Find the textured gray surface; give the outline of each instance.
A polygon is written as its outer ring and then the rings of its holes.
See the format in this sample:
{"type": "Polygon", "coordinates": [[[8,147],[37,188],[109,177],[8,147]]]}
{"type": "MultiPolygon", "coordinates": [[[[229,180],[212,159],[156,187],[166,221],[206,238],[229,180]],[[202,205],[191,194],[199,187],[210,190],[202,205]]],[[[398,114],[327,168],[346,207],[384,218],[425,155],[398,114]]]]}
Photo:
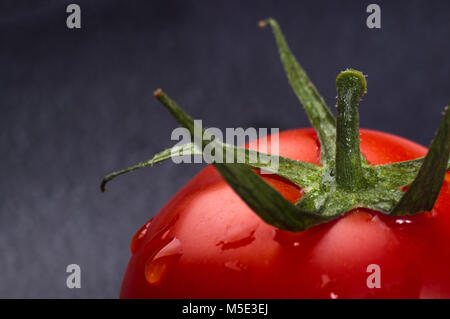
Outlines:
{"type": "Polygon", "coordinates": [[[361,106],[361,126],[394,133],[427,145],[437,128],[443,107],[450,100],[449,23],[450,1],[377,1],[382,7],[382,30],[370,30],[365,27],[367,1],[75,1],[82,7],[82,30],[68,30],[65,25],[67,1],[42,0],[38,1],[2,1],[0,5],[0,148],[0,297],[117,297],[129,254],[129,241],[134,232],[158,210],[200,167],[167,163],[119,179],[111,184],[106,194],[101,194],[98,187],[101,177],[112,170],[133,164],[171,145],[170,134],[176,124],[151,95],[155,88],[162,87],[193,115],[204,120],[207,125],[221,128],[244,126],[291,128],[307,126],[307,121],[285,79],[271,34],[256,27],[258,19],[272,16],[279,20],[294,51],[330,105],[335,105],[334,79],[338,72],[348,67],[358,68],[368,75],[368,92],[361,106]],[[81,264],[82,272],[82,289],[68,290],[65,285],[65,266],[71,263],[81,264]]]}

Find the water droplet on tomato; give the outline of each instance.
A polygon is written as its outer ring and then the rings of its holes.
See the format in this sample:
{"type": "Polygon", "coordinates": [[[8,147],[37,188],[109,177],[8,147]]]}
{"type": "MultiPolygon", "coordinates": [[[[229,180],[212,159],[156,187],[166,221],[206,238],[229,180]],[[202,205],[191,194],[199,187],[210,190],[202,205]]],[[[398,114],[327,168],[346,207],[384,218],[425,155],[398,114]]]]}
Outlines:
{"type": "Polygon", "coordinates": [[[164,259],[162,257],[161,259],[153,260],[145,265],[145,277],[148,283],[152,284],[150,285],[155,285],[159,283],[165,276],[168,270],[168,266],[164,259]]]}
{"type": "Polygon", "coordinates": [[[320,279],[318,287],[326,294],[328,294],[331,299],[337,299],[339,294],[335,291],[338,291],[340,286],[336,278],[332,278],[330,275],[326,274],[321,274],[320,279]]]}
{"type": "Polygon", "coordinates": [[[225,262],[224,266],[229,269],[236,271],[241,271],[246,269],[247,267],[243,264],[241,263],[237,260],[233,260],[225,262]]]}
{"type": "Polygon", "coordinates": [[[396,219],[395,222],[396,224],[401,225],[413,223],[412,222],[410,219],[402,218],[398,218],[400,219],[396,219]]]}
{"type": "Polygon", "coordinates": [[[332,281],[328,275],[326,274],[322,274],[320,278],[321,279],[320,288],[324,288],[332,282],[332,281]]]}
{"type": "Polygon", "coordinates": [[[227,229],[223,240],[219,241],[216,245],[221,246],[222,250],[238,248],[248,245],[255,240],[254,234],[259,224],[255,223],[256,224],[251,224],[247,225],[237,224],[233,225],[227,229]]]}
{"type": "Polygon", "coordinates": [[[152,230],[150,235],[149,233],[149,229],[153,221],[153,218],[140,228],[133,237],[130,244],[130,249],[133,254],[137,252],[145,243],[149,242],[155,242],[157,239],[162,240],[166,240],[169,234],[179,217],[178,213],[175,217],[173,217],[167,225],[158,231],[152,230]]]}
{"type": "Polygon", "coordinates": [[[161,282],[167,275],[170,270],[177,261],[178,261],[182,254],[182,249],[180,241],[176,238],[174,238],[162,248],[150,259],[146,262],[145,269],[145,277],[148,283],[155,285],[161,282]]]}
{"type": "Polygon", "coordinates": [[[284,231],[280,230],[276,230],[275,237],[274,235],[274,240],[278,242],[280,244],[285,247],[296,248],[300,247],[301,243],[301,235],[294,233],[284,231]]]}
{"type": "Polygon", "coordinates": [[[170,229],[166,230],[164,231],[166,232],[163,232],[160,238],[162,240],[163,240],[167,239],[170,232],[170,229]]]}
{"type": "Polygon", "coordinates": [[[152,218],[137,231],[134,235],[131,241],[130,245],[130,249],[132,254],[139,250],[143,243],[148,230],[152,222],[153,218],[152,218]]]}

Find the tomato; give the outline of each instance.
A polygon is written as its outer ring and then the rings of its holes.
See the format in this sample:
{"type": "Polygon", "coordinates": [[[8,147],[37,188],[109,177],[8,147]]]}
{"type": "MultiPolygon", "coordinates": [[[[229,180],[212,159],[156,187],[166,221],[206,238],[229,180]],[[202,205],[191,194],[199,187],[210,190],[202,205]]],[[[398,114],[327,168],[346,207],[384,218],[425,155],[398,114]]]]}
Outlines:
{"type": "MultiPolygon", "coordinates": [[[[450,249],[447,244],[450,240],[450,180],[448,172],[435,207],[431,212],[405,217],[392,217],[366,209],[355,209],[330,222],[324,223],[299,233],[280,230],[262,221],[227,184],[213,166],[207,166],[186,185],[148,222],[135,235],[131,244],[132,255],[121,288],[120,298],[413,298],[450,298],[450,249]],[[380,288],[368,288],[367,281],[372,272],[368,265],[379,265],[380,288]]],[[[371,165],[409,160],[426,155],[426,148],[397,136],[370,130],[360,130],[361,150],[371,165]]],[[[320,146],[314,129],[298,129],[279,133],[280,155],[289,158],[319,164],[320,146]]],[[[302,190],[292,183],[274,175],[260,175],[292,203],[302,197],[302,190]]]]}
{"type": "MultiPolygon", "coordinates": [[[[259,26],[272,28],[289,83],[303,106],[314,129],[300,129],[283,132],[278,135],[280,168],[275,175],[260,174],[259,169],[268,167],[260,164],[215,161],[197,175],[170,200],[157,215],[143,226],[131,240],[132,255],[123,281],[120,297],[125,298],[445,298],[450,298],[450,249],[446,244],[450,238],[450,179],[447,172],[450,167],[450,108],[446,108],[439,128],[428,149],[399,137],[371,130],[359,130],[359,102],[367,90],[366,76],[358,70],[347,69],[336,77],[337,101],[337,118],[333,114],[291,52],[276,21],[270,18],[260,22],[259,26]]],[[[192,143],[166,150],[143,162],[107,175],[102,181],[101,190],[105,191],[105,184],[118,176],[184,153],[208,155],[205,146],[211,143],[220,150],[237,150],[234,146],[222,144],[205,133],[186,112],[161,90],[157,89],[154,94],[181,126],[187,129],[191,140],[201,139],[201,144],[192,143]]],[[[246,146],[257,151],[260,139],[246,146]]]]}

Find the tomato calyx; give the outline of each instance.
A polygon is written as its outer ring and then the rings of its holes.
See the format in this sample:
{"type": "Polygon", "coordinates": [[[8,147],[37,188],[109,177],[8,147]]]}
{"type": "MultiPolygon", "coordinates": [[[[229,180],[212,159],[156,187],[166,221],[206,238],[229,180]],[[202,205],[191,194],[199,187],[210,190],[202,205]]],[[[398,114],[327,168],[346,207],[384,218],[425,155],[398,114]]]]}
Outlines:
{"type": "Polygon", "coordinates": [[[337,97],[337,121],[321,96],[291,52],[278,25],[274,19],[267,19],[258,24],[262,27],[270,25],[274,33],[280,54],[281,60],[292,88],[302,104],[311,123],[317,133],[321,147],[321,166],[277,156],[279,165],[277,170],[273,171],[262,158],[269,155],[223,143],[206,134],[203,128],[198,127],[191,117],[160,89],[156,90],[154,95],[168,110],[180,125],[188,129],[194,142],[166,150],[146,161],[111,174],[104,178],[101,185],[103,192],[107,182],[122,174],[148,166],[176,156],[203,155],[207,161],[212,163],[226,181],[248,206],[266,222],[281,229],[292,231],[303,231],[315,225],[332,220],[355,208],[366,208],[394,216],[411,215],[431,210],[439,194],[446,172],[450,167],[450,112],[447,108],[438,131],[430,146],[427,157],[410,161],[374,166],[369,164],[360,150],[358,109],[361,98],[366,92],[366,78],[361,72],[349,69],[340,73],[336,79],[337,97]],[[278,175],[294,183],[303,189],[304,194],[297,203],[293,204],[263,180],[252,168],[265,170],[278,175]],[[233,153],[236,160],[238,152],[244,152],[245,162],[218,163],[203,150],[209,143],[216,149],[233,153]],[[409,185],[407,192],[402,192],[402,187],[409,185]],[[259,158],[256,162],[250,158],[259,158]]]}

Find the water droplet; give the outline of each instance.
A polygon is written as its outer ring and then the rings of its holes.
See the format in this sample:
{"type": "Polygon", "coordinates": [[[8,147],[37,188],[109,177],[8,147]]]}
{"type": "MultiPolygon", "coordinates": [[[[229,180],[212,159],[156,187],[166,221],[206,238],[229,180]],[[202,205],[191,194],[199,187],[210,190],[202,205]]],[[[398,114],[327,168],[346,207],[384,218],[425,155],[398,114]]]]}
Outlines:
{"type": "Polygon", "coordinates": [[[291,247],[296,248],[300,247],[301,243],[301,236],[303,236],[296,233],[293,233],[280,230],[276,230],[274,237],[274,240],[278,242],[280,244],[285,247],[291,247]]]}
{"type": "Polygon", "coordinates": [[[164,278],[167,271],[168,267],[164,259],[159,259],[150,262],[145,265],[145,277],[148,283],[152,285],[156,285],[157,284],[164,278]]]}
{"type": "Polygon", "coordinates": [[[157,237],[158,239],[163,240],[167,238],[171,230],[175,224],[179,217],[178,213],[175,217],[173,217],[167,225],[158,231],[152,230],[150,235],[148,231],[153,221],[153,218],[140,228],[133,237],[130,244],[130,249],[133,254],[137,252],[144,244],[150,241],[154,241],[157,237]]]}
{"type": "Polygon", "coordinates": [[[331,281],[330,277],[326,274],[322,274],[321,277],[321,283],[320,288],[323,288],[327,286],[331,281]]]}
{"type": "Polygon", "coordinates": [[[228,261],[223,265],[226,267],[232,270],[237,271],[241,271],[246,269],[247,267],[245,265],[241,263],[237,260],[231,260],[233,261],[228,261]]]}
{"type": "Polygon", "coordinates": [[[409,224],[413,222],[412,221],[408,219],[404,218],[399,218],[401,219],[397,219],[396,218],[395,223],[401,225],[405,224],[409,224]]]}
{"type": "Polygon", "coordinates": [[[231,249],[242,247],[251,244],[255,239],[254,234],[259,224],[255,223],[256,224],[250,224],[246,226],[239,224],[232,225],[226,232],[224,239],[217,243],[216,246],[221,246],[222,250],[231,249]]]}
{"type": "Polygon", "coordinates": [[[131,241],[130,246],[131,253],[134,254],[142,245],[144,241],[144,239],[151,224],[153,220],[153,218],[152,218],[137,231],[134,235],[131,241]]]}
{"type": "Polygon", "coordinates": [[[163,232],[160,238],[162,239],[160,240],[164,240],[167,239],[170,232],[170,229],[166,229],[168,230],[165,230],[165,232],[163,232]]]}
{"type": "Polygon", "coordinates": [[[145,266],[145,277],[148,283],[155,285],[161,282],[167,275],[170,270],[182,255],[182,249],[180,241],[176,238],[174,238],[156,253],[152,258],[148,260],[145,266]]]}
{"type": "Polygon", "coordinates": [[[331,299],[337,299],[338,297],[338,293],[337,295],[336,290],[339,290],[339,285],[337,279],[331,277],[330,275],[326,274],[322,274],[320,277],[320,281],[318,286],[324,293],[328,293],[331,299]]]}

